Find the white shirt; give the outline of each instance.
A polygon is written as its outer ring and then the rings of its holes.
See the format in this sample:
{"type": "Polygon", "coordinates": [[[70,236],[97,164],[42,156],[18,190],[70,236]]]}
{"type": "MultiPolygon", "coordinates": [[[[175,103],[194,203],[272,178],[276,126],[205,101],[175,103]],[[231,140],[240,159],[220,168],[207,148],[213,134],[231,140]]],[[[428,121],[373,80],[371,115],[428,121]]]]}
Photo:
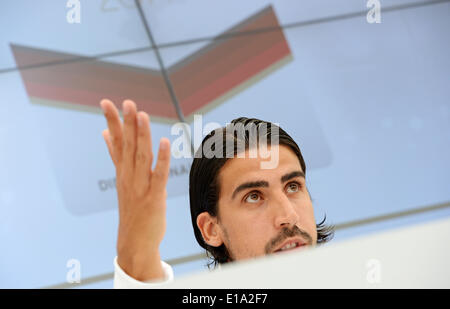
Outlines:
{"type": "Polygon", "coordinates": [[[165,276],[165,278],[160,280],[142,281],[137,280],[128,275],[119,265],[117,261],[117,255],[114,259],[114,281],[113,285],[115,289],[142,289],[159,287],[168,283],[172,282],[174,277],[172,267],[168,264],[163,261],[161,263],[165,276]]]}

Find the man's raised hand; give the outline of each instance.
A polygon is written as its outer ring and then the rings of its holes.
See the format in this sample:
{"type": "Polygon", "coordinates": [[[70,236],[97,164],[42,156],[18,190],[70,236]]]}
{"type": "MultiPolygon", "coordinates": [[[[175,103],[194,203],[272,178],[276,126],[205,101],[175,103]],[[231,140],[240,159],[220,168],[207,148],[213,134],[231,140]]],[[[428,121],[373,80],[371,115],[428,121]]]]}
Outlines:
{"type": "Polygon", "coordinates": [[[137,280],[144,281],[163,278],[164,274],[161,265],[159,251],[159,246],[164,236],[166,227],[166,201],[167,195],[166,186],[169,174],[170,158],[170,141],[166,138],[161,138],[156,165],[152,171],[153,158],[149,116],[145,112],[137,111],[135,103],[130,100],[125,100],[122,107],[124,122],[121,121],[118,110],[110,100],[104,99],[100,103],[106,117],[108,128],[102,132],[112,160],[116,169],[116,183],[119,205],[119,228],[117,242],[118,263],[124,271],[137,280]]]}

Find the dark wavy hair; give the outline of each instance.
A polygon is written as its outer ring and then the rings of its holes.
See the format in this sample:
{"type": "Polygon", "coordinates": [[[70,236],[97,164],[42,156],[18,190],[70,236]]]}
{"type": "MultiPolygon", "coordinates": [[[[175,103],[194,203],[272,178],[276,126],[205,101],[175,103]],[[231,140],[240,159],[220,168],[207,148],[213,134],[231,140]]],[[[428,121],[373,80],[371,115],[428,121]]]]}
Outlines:
{"type": "MultiPolygon", "coordinates": [[[[215,267],[219,264],[223,264],[230,261],[230,256],[224,244],[218,247],[211,246],[206,243],[197,225],[197,216],[203,212],[207,212],[214,217],[218,217],[218,205],[220,186],[218,179],[219,172],[224,165],[231,157],[227,156],[216,157],[203,153],[205,143],[211,143],[213,149],[215,144],[212,144],[210,139],[217,140],[222,138],[222,154],[226,153],[226,147],[232,143],[235,157],[240,149],[236,146],[240,143],[245,145],[245,150],[249,149],[251,131],[246,128],[255,128],[257,131],[252,133],[260,133],[260,128],[264,127],[264,132],[267,143],[271,143],[272,138],[277,138],[280,145],[289,146],[298,158],[304,174],[306,175],[306,165],[302,155],[300,149],[294,140],[280,127],[272,123],[254,118],[239,117],[235,119],[227,126],[213,130],[204,138],[194,157],[190,171],[189,180],[190,210],[195,237],[200,246],[204,248],[209,259],[208,268],[215,267]],[[230,125],[235,127],[240,125],[246,129],[242,131],[237,130],[229,131],[230,125]]],[[[334,226],[325,224],[326,215],[323,220],[316,224],[317,236],[317,243],[322,244],[327,242],[333,238],[334,232],[334,226]]]]}

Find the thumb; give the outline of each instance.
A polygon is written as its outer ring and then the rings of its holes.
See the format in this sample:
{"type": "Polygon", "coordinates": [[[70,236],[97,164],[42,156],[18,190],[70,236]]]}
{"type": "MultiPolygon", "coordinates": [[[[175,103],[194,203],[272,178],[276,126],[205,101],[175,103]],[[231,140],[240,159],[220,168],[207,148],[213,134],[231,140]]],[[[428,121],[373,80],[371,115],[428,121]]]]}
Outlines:
{"type": "Polygon", "coordinates": [[[157,161],[151,177],[151,185],[150,189],[152,196],[156,198],[160,197],[165,198],[165,190],[167,183],[169,174],[171,153],[170,150],[170,141],[166,138],[161,138],[160,143],[157,161]]]}

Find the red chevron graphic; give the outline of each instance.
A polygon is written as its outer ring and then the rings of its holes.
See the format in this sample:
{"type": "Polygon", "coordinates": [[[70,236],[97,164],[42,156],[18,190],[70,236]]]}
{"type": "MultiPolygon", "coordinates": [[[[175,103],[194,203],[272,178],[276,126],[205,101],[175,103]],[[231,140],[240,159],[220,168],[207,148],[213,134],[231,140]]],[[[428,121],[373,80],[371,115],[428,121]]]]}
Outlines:
{"type": "MultiPolygon", "coordinates": [[[[78,59],[77,61],[69,61],[62,64],[41,65],[20,71],[27,92],[32,103],[51,105],[67,108],[101,112],[98,103],[102,98],[107,97],[117,104],[128,98],[133,99],[140,110],[145,111],[151,115],[153,120],[175,123],[178,119],[162,75],[159,71],[155,70],[91,59],[87,57],[11,44],[12,51],[19,67],[78,59]]],[[[269,6],[223,33],[209,44],[196,52],[168,68],[168,74],[186,119],[191,120],[194,113],[201,113],[215,106],[292,59],[289,47],[281,28],[274,30],[246,35],[228,36],[226,34],[244,32],[271,27],[278,28],[279,24],[272,7],[269,6]]]]}

